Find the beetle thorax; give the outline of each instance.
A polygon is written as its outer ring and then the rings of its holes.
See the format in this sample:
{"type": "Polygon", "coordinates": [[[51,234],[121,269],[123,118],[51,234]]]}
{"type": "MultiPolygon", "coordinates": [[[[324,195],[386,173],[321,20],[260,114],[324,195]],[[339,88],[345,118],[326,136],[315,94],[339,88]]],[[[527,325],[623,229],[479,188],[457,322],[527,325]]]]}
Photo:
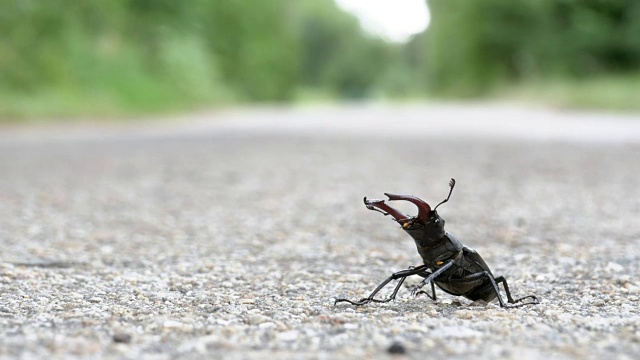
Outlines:
{"type": "Polygon", "coordinates": [[[440,241],[431,245],[423,246],[416,242],[417,249],[425,265],[432,265],[436,263],[453,257],[462,250],[463,246],[456,238],[447,233],[446,232],[440,241]]]}

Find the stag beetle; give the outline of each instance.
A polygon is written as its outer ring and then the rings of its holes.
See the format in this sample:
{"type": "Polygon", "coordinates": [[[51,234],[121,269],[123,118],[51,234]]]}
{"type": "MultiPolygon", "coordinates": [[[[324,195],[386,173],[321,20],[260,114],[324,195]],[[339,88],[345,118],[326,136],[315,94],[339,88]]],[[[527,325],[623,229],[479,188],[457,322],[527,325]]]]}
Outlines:
{"type": "Polygon", "coordinates": [[[385,215],[391,215],[414,240],[424,264],[396,272],[380,284],[369,296],[358,301],[354,301],[343,298],[336,299],[334,304],[345,302],[358,306],[373,302],[384,303],[395,299],[400,287],[408,276],[418,275],[424,278],[419,285],[412,288],[411,293],[413,297],[424,293],[435,302],[436,296],[434,284],[447,293],[457,296],[462,296],[473,301],[482,300],[489,302],[497,298],[501,307],[511,308],[540,303],[534,294],[513,300],[506,280],[503,276],[495,277],[486,263],[476,251],[464,245],[454,236],[444,230],[445,221],[436,212],[437,207],[448,201],[456,183],[453,177],[449,183],[450,190],[448,196],[433,209],[424,201],[412,195],[398,195],[385,193],[390,201],[401,200],[409,201],[418,207],[418,215],[411,217],[386,204],[384,200],[368,200],[365,196],[364,203],[367,209],[380,212],[385,215]],[[375,295],[390,282],[400,279],[389,298],[384,300],[374,299],[375,295]],[[498,284],[503,284],[507,297],[509,305],[502,299],[498,284]],[[428,284],[431,286],[431,293],[419,290],[428,284]],[[522,301],[530,298],[528,302],[522,301]]]}

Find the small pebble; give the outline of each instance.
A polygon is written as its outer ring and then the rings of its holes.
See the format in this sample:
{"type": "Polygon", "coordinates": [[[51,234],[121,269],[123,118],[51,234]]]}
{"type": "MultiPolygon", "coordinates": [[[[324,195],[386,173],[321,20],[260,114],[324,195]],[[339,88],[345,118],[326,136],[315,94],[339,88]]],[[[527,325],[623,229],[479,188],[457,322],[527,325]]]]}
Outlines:
{"type": "Polygon", "coordinates": [[[391,354],[398,355],[407,353],[405,348],[401,343],[396,341],[389,346],[387,350],[388,353],[391,354]]]}
{"type": "Polygon", "coordinates": [[[132,337],[130,334],[126,333],[122,333],[118,332],[120,333],[115,333],[113,336],[113,341],[116,343],[125,343],[127,344],[131,342],[132,338],[132,337]]]}

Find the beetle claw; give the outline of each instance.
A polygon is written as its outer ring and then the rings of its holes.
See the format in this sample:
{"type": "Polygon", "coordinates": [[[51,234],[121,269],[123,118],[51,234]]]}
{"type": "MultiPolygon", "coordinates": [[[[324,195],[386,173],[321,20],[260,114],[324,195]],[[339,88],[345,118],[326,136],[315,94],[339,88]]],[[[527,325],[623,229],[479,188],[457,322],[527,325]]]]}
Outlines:
{"type": "Polygon", "coordinates": [[[385,194],[391,201],[400,200],[408,201],[412,203],[418,207],[418,213],[417,218],[424,223],[428,222],[431,215],[431,208],[428,203],[415,196],[411,195],[402,195],[386,193],[385,194]]]}
{"type": "Polygon", "coordinates": [[[384,204],[384,200],[378,199],[367,199],[366,195],[363,200],[366,207],[371,210],[374,210],[374,206],[380,205],[384,204]]]}
{"type": "Polygon", "coordinates": [[[389,215],[393,216],[396,221],[401,224],[406,222],[412,218],[409,216],[390,206],[385,203],[385,200],[377,199],[372,199],[370,200],[364,197],[364,203],[367,209],[377,211],[385,215],[389,215]]]}
{"type": "Polygon", "coordinates": [[[374,206],[380,204],[384,204],[384,200],[372,199],[374,200],[368,200],[366,196],[364,198],[364,203],[367,209],[379,212],[386,216],[390,214],[389,213],[375,208],[374,206]]]}

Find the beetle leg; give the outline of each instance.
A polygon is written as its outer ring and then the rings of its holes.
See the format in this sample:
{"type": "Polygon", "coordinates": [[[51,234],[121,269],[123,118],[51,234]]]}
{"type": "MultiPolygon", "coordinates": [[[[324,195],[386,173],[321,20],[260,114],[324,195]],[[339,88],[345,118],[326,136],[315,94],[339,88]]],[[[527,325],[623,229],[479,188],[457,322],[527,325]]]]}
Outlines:
{"type": "MultiPolygon", "coordinates": [[[[431,282],[454,264],[454,260],[449,260],[448,262],[444,264],[439,268],[437,270],[430,274],[417,285],[412,288],[411,293],[412,297],[417,295],[419,290],[427,284],[431,282]]],[[[432,285],[432,289],[434,289],[433,284],[432,285]]],[[[433,292],[433,293],[435,297],[435,292],[433,292]]]]}
{"type": "Polygon", "coordinates": [[[519,298],[515,300],[512,298],[510,290],[506,280],[504,276],[500,276],[496,278],[495,279],[496,285],[500,283],[503,283],[508,300],[509,303],[519,303],[524,300],[527,299],[531,299],[532,301],[533,302],[525,303],[517,306],[519,306],[531,304],[537,304],[540,302],[539,301],[535,295],[530,295],[519,298]]]}
{"type": "MultiPolygon", "coordinates": [[[[338,302],[347,302],[354,305],[359,306],[364,305],[370,302],[385,303],[394,300],[399,289],[406,279],[406,277],[402,277],[399,281],[390,297],[384,300],[374,299],[375,293],[380,290],[378,289],[367,298],[363,298],[358,301],[353,301],[346,299],[336,299],[334,303],[334,307],[338,302]]],[[[390,282],[391,280],[387,281],[380,285],[380,289],[390,282]]]]}
{"type": "Polygon", "coordinates": [[[473,280],[484,278],[488,278],[490,281],[495,292],[497,296],[498,301],[501,307],[506,308],[515,308],[527,305],[539,304],[539,300],[533,295],[526,296],[515,300],[512,297],[505,278],[502,276],[495,278],[493,275],[486,271],[483,272],[472,274],[459,279],[451,280],[451,282],[467,282],[473,280]],[[505,291],[507,295],[508,302],[507,304],[503,299],[498,286],[499,283],[504,283],[505,291]],[[520,303],[523,300],[528,298],[532,299],[532,302],[520,303]],[[518,304],[516,305],[509,305],[508,303],[512,304],[518,304]]]}
{"type": "MultiPolygon", "coordinates": [[[[430,294],[426,291],[422,290],[417,292],[415,295],[416,296],[423,294],[425,294],[431,299],[434,301],[436,301],[437,300],[435,290],[435,286],[433,281],[430,282],[431,288],[431,294],[430,294]]],[[[424,277],[424,278],[428,277],[431,273],[429,272],[425,272],[417,275],[424,277]]]]}
{"type": "MultiPolygon", "coordinates": [[[[434,301],[436,301],[437,300],[435,292],[435,286],[433,281],[430,282],[431,288],[431,294],[430,294],[426,291],[422,290],[417,292],[415,295],[416,296],[423,294],[427,295],[428,297],[434,301]]],[[[430,271],[425,271],[422,273],[416,275],[420,276],[424,278],[426,278],[433,273],[429,270],[430,271]]]]}
{"type": "Polygon", "coordinates": [[[415,267],[411,267],[408,269],[399,271],[393,274],[384,281],[366,298],[361,299],[358,301],[354,301],[344,298],[335,299],[334,306],[339,302],[346,302],[358,306],[364,305],[370,302],[374,302],[383,303],[388,302],[395,299],[396,295],[400,288],[406,277],[422,273],[428,268],[426,265],[422,265],[415,267]],[[400,280],[390,297],[384,300],[373,299],[375,295],[390,282],[398,279],[400,280]]]}

